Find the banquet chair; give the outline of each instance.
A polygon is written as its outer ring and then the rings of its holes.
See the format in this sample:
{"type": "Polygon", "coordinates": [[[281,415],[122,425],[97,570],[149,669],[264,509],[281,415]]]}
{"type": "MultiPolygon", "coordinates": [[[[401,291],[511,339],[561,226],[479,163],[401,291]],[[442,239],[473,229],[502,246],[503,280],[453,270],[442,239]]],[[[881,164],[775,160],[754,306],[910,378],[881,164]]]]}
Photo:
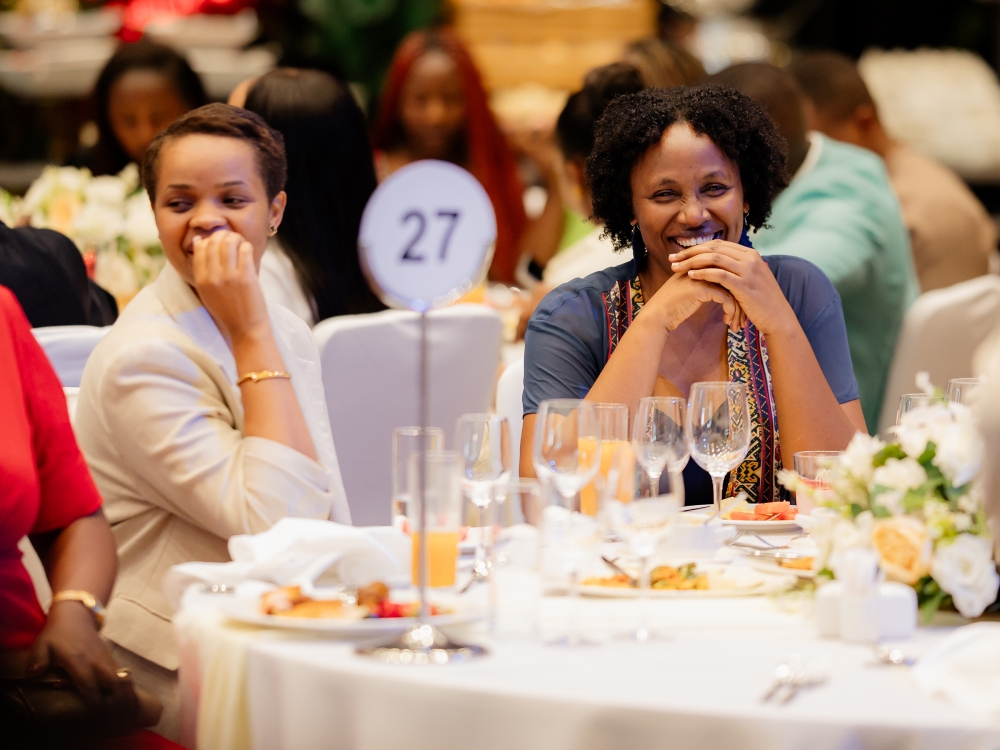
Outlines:
{"type": "Polygon", "coordinates": [[[85,364],[92,351],[108,332],[111,327],[79,326],[53,326],[32,329],[33,334],[47,355],[61,382],[64,387],[78,387],[85,364]]]}
{"type": "MultiPolygon", "coordinates": [[[[319,348],[325,396],[341,473],[354,525],[386,525],[390,523],[391,478],[391,444],[393,428],[419,424],[419,316],[414,312],[390,310],[368,315],[341,316],[322,321],[313,330],[319,348]]],[[[444,429],[447,449],[453,448],[453,435],[457,418],[464,413],[489,411],[498,366],[503,324],[497,312],[484,306],[462,304],[431,312],[428,316],[428,405],[429,425],[444,429]]]]}
{"type": "Polygon", "coordinates": [[[975,350],[1000,321],[1000,276],[988,275],[922,294],[907,312],[898,340],[886,387],[878,428],[879,433],[895,424],[900,395],[916,391],[915,379],[918,372],[927,371],[933,384],[944,389],[949,379],[974,376],[972,360],[975,350]]]}
{"type": "Polygon", "coordinates": [[[513,458],[511,470],[511,477],[519,477],[519,468],[520,446],[523,418],[523,410],[522,401],[524,370],[524,362],[523,357],[509,365],[504,371],[498,381],[496,396],[496,411],[499,416],[506,417],[509,425],[513,458]]]}

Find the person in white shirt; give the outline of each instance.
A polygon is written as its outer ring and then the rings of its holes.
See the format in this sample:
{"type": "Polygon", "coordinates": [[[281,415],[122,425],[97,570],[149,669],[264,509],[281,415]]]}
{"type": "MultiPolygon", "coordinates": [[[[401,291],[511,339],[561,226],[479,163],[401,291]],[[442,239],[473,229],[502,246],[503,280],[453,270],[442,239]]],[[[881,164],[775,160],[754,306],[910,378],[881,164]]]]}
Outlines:
{"type": "Polygon", "coordinates": [[[377,184],[373,158],[365,118],[348,88],[330,75],[319,71],[285,68],[269,72],[251,84],[242,103],[229,100],[257,114],[284,136],[288,165],[286,191],[289,202],[277,234],[269,242],[261,263],[260,280],[267,301],[285,306],[311,326],[333,316],[374,312],[386,309],[364,280],[356,247],[362,213],[377,184]]]}
{"type": "Polygon", "coordinates": [[[171,625],[171,610],[162,589],[163,576],[175,564],[192,561],[228,561],[227,541],[232,535],[262,532],[286,515],[351,523],[323,393],[318,352],[307,325],[283,307],[266,303],[256,272],[268,238],[277,231],[286,205],[283,138],[255,114],[224,104],[209,104],[180,117],[152,142],[144,160],[143,177],[168,263],[154,284],[142,289],[90,357],[83,373],[75,424],[78,440],[103,499],[118,549],[120,567],[104,631],[118,663],[131,669],[135,683],[156,695],[166,705],[158,731],[174,739],[179,733],[176,671],[180,663],[171,625]]]}

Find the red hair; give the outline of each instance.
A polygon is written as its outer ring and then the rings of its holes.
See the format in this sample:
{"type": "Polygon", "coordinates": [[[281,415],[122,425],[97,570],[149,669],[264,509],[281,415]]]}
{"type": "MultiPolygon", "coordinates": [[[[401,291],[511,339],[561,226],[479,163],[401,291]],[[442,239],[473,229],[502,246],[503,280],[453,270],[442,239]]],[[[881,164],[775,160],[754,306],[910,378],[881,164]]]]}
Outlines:
{"type": "Polygon", "coordinates": [[[468,51],[450,29],[436,29],[415,32],[407,36],[397,49],[388,72],[373,133],[373,145],[384,152],[398,146],[404,139],[399,113],[402,90],[414,63],[429,50],[440,49],[453,58],[461,77],[466,106],[465,141],[469,171],[480,181],[492,202],[497,219],[497,238],[495,251],[490,270],[490,279],[512,283],[518,259],[519,243],[527,222],[523,205],[523,187],[518,177],[514,157],[487,103],[487,96],[478,71],[468,51]]]}

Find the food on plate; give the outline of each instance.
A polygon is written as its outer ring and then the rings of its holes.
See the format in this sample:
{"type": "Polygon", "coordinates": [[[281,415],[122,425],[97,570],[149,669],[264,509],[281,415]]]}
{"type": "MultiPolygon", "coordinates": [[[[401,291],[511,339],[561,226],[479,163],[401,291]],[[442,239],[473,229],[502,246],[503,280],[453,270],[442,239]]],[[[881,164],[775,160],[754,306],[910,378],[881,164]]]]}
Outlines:
{"type": "Polygon", "coordinates": [[[795,570],[811,570],[813,567],[814,557],[800,557],[802,558],[788,559],[780,559],[777,561],[779,566],[782,567],[795,570]]]}
{"type": "Polygon", "coordinates": [[[798,508],[787,501],[779,501],[779,502],[759,503],[755,505],[747,504],[740,504],[744,507],[739,510],[732,510],[723,516],[724,519],[734,521],[769,521],[776,520],[787,521],[796,519],[798,512],[798,508]]]}
{"type": "MultiPolygon", "coordinates": [[[[708,575],[696,572],[696,563],[689,563],[678,567],[666,566],[657,566],[650,572],[650,585],[652,589],[661,590],[709,590],[708,575]]],[[[599,586],[613,588],[635,588],[633,581],[628,575],[617,574],[612,576],[602,577],[590,577],[583,580],[581,585],[588,586],[599,586]]]]}
{"type": "MultiPolygon", "coordinates": [[[[385,583],[376,582],[367,586],[358,588],[356,594],[357,605],[345,599],[314,599],[303,594],[299,586],[280,587],[264,593],[261,598],[260,611],[264,614],[286,617],[332,619],[361,619],[414,617],[418,614],[419,604],[415,602],[389,602],[389,590],[385,583]]],[[[444,613],[440,607],[430,605],[430,615],[438,615],[444,613]]]]}

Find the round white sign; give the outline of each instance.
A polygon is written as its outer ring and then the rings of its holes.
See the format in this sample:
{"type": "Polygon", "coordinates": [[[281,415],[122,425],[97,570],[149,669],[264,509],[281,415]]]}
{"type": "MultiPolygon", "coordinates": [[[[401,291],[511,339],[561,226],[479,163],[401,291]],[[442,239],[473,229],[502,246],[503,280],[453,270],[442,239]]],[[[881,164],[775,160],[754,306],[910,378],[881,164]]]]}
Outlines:
{"type": "Polygon", "coordinates": [[[377,188],[366,206],[360,226],[359,247],[362,268],[381,299],[390,306],[404,307],[421,312],[451,303],[482,281],[491,260],[496,236],[496,221],[491,202],[483,187],[469,172],[451,163],[434,160],[424,160],[407,165],[391,175],[377,188]]]}

